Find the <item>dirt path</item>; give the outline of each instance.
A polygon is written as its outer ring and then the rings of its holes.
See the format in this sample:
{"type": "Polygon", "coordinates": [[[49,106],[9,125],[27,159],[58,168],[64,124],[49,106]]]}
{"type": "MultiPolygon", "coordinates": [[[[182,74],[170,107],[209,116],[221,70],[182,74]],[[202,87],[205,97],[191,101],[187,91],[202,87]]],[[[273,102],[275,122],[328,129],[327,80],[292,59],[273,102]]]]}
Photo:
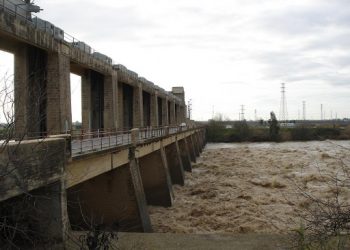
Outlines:
{"type": "MultiPolygon", "coordinates": [[[[334,184],[329,177],[337,174],[341,177],[341,162],[343,161],[350,166],[350,141],[326,141],[322,142],[255,143],[237,144],[208,144],[197,164],[193,165],[193,173],[186,173],[186,183],[184,187],[174,186],[175,200],[173,207],[168,208],[156,207],[150,207],[151,220],[155,232],[190,233],[275,233],[286,232],[300,225],[299,215],[308,207],[310,202],[298,194],[298,188],[324,199],[334,196],[334,184]]],[[[350,198],[349,190],[343,189],[341,198],[345,200],[350,198]]]]}

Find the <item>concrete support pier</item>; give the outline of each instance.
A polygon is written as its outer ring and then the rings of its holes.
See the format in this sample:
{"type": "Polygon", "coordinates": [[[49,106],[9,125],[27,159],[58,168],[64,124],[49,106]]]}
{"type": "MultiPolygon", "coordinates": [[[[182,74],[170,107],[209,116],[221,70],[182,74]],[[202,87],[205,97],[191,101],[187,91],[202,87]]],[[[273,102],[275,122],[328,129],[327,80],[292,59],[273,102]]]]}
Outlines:
{"type": "Polygon", "coordinates": [[[168,207],[172,205],[173,199],[173,195],[172,184],[168,168],[166,156],[163,148],[161,146],[161,149],[154,152],[139,159],[140,169],[142,180],[147,202],[147,204],[152,205],[168,207]]]}
{"type": "Polygon", "coordinates": [[[97,225],[103,225],[107,228],[122,231],[129,231],[150,232],[151,228],[150,221],[146,205],[146,202],[142,187],[140,175],[136,161],[134,160],[129,163],[82,183],[67,190],[68,194],[68,211],[71,225],[74,230],[79,230],[90,229],[97,225]]]}
{"type": "Polygon", "coordinates": [[[183,186],[184,184],[184,170],[181,156],[180,155],[180,151],[179,146],[177,141],[174,142],[176,143],[173,143],[165,147],[165,151],[168,165],[171,178],[172,182],[172,184],[178,184],[183,186]]]}
{"type": "Polygon", "coordinates": [[[190,155],[188,143],[186,138],[183,139],[178,141],[180,151],[180,155],[182,160],[184,170],[188,172],[192,172],[191,156],[190,155]]]}

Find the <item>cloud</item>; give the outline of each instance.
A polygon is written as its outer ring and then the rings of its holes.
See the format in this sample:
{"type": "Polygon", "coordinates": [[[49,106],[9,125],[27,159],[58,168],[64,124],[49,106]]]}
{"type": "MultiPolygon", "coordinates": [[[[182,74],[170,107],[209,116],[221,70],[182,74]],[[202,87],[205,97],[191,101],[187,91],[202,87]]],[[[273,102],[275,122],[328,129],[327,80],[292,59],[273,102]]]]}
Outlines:
{"type": "Polygon", "coordinates": [[[242,103],[254,110],[254,106],[266,111],[279,110],[279,83],[284,81],[288,84],[289,98],[298,103],[307,96],[314,103],[323,101],[312,97],[316,90],[332,97],[335,106],[340,107],[338,113],[344,115],[348,114],[343,96],[337,90],[350,87],[350,57],[348,53],[350,45],[350,10],[348,0],[297,0],[293,1],[277,0],[264,1],[254,0],[242,0],[238,1],[226,0],[215,1],[207,0],[118,0],[82,1],[74,0],[37,0],[36,3],[45,9],[39,16],[52,22],[80,40],[99,50],[165,88],[169,88],[173,85],[184,85],[187,98],[193,98],[196,105],[194,116],[211,118],[211,106],[222,107],[226,115],[237,116],[236,111],[242,103]]]}

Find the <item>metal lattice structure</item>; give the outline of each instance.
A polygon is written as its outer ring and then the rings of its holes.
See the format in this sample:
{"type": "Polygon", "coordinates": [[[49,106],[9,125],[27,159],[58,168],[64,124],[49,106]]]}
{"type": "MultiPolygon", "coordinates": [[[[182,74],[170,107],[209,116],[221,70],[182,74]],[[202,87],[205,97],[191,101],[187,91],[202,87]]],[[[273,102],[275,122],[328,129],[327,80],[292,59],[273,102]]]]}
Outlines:
{"type": "Polygon", "coordinates": [[[279,118],[281,122],[287,122],[288,118],[287,106],[285,92],[285,83],[281,83],[281,94],[280,111],[279,118]]]}

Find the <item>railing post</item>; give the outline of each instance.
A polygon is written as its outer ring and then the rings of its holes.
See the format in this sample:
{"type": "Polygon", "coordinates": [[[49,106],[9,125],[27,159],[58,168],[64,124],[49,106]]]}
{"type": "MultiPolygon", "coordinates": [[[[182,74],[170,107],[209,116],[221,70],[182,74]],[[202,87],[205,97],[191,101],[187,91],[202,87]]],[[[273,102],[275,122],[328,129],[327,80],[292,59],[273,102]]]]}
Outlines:
{"type": "Polygon", "coordinates": [[[139,141],[139,129],[137,128],[133,129],[131,131],[131,142],[132,146],[133,146],[137,147],[136,146],[139,141]]]}

